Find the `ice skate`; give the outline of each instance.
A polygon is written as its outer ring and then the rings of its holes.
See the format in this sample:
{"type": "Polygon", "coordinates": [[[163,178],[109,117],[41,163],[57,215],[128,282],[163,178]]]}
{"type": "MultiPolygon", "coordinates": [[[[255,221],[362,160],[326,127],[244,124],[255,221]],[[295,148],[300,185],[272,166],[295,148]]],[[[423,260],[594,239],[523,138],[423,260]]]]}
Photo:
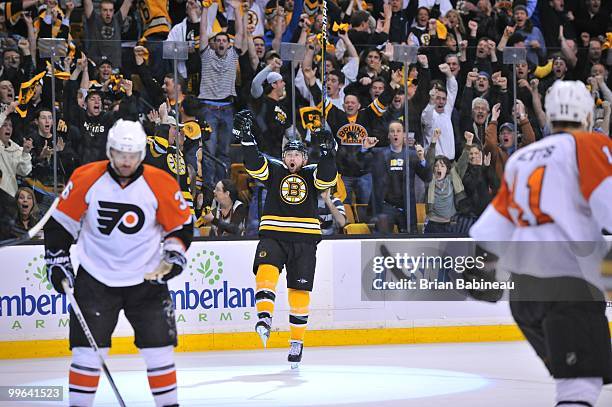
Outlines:
{"type": "Polygon", "coordinates": [[[271,317],[264,317],[259,320],[256,324],[255,329],[261,340],[265,349],[267,346],[267,342],[270,336],[271,328],[271,317]]]}
{"type": "Polygon", "coordinates": [[[303,347],[303,343],[299,341],[290,341],[291,344],[288,356],[288,360],[291,364],[291,369],[295,369],[299,367],[299,363],[301,362],[303,347]]]}

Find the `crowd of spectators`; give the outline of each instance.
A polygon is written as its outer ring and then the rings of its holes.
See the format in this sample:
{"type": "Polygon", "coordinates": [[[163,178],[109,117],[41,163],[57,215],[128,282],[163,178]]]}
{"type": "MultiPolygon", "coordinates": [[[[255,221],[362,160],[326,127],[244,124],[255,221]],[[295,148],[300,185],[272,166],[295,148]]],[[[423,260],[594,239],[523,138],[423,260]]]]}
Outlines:
{"type": "Polygon", "coordinates": [[[11,235],[32,227],[77,166],[105,158],[106,133],[118,118],[140,120],[150,136],[147,154],[162,167],[183,179],[184,196],[191,200],[198,227],[208,227],[211,236],[254,235],[267,191],[240,171],[241,153],[231,132],[234,113],[249,107],[256,115],[255,137],[261,152],[279,159],[284,141],[299,138],[311,145],[310,162],[318,160],[316,133],[324,104],[328,125],[338,143],[337,162],[341,180],[338,190],[321,193],[319,205],[324,235],[337,234],[356,217],[376,232],[464,234],[496,193],[507,158],[519,148],[550,134],[542,101],[554,80],[580,80],[587,84],[595,102],[593,129],[610,136],[612,8],[601,0],[327,0],[328,40],[324,54],[326,81],[322,83],[321,0],[81,0],[0,0],[0,170],[3,207],[14,206],[11,235]],[[188,57],[177,62],[178,79],[174,77],[172,61],[164,58],[164,41],[187,41],[188,57]],[[406,68],[394,60],[394,49],[399,43],[418,47],[417,61],[406,68]],[[40,38],[64,38],[67,54],[51,61],[40,38]],[[282,43],[301,44],[304,57],[295,67],[281,59],[282,43]],[[505,47],[526,48],[526,57],[515,65],[503,64],[505,47]],[[417,204],[425,208],[426,220],[423,229],[417,226],[417,204]]]}

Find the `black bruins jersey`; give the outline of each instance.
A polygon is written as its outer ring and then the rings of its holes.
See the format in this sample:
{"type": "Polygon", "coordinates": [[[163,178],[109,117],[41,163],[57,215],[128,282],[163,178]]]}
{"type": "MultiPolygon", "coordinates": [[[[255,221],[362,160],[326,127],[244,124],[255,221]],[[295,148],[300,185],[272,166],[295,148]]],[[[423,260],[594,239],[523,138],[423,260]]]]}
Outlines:
{"type": "Polygon", "coordinates": [[[252,177],[264,183],[267,188],[268,192],[260,221],[259,236],[291,241],[310,241],[317,242],[321,240],[321,234],[320,223],[318,219],[318,196],[320,192],[335,185],[337,176],[335,158],[331,153],[321,159],[317,165],[309,165],[304,167],[298,172],[292,174],[282,161],[265,157],[259,152],[255,143],[243,143],[245,168],[252,177]]]}
{"type": "MultiPolygon", "coordinates": [[[[176,154],[176,147],[169,145],[168,140],[162,137],[156,136],[147,136],[147,153],[143,162],[163,170],[174,177],[177,175],[176,154]]],[[[193,203],[193,198],[189,188],[190,184],[190,180],[187,171],[183,153],[179,151],[179,161],[178,170],[179,178],[178,178],[183,197],[190,207],[191,214],[195,215],[193,203]]]]}

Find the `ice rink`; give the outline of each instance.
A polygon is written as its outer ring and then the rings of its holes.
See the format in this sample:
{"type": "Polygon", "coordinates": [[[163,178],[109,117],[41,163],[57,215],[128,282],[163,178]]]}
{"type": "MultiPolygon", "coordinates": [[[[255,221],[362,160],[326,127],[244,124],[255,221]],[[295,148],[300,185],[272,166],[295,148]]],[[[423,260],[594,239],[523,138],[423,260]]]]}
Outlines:
{"type": "MultiPolygon", "coordinates": [[[[287,349],[275,349],[248,351],[226,351],[191,353],[177,353],[176,361],[178,372],[180,406],[284,406],[358,406],[362,407],[413,406],[491,406],[502,407],[553,406],[554,382],[526,342],[500,342],[495,343],[445,344],[305,348],[302,365],[292,372],[286,360],[287,349]]],[[[68,358],[0,360],[0,384],[5,385],[63,385],[67,397],[67,384],[68,358]]],[[[110,357],[108,365],[128,406],[153,406],[153,401],[149,391],[143,361],[138,355],[110,357]]],[[[117,406],[116,400],[106,380],[103,376],[96,398],[96,406],[117,406]]],[[[605,386],[599,400],[597,407],[612,406],[612,386],[605,386]]],[[[67,404],[32,402],[0,403],[17,407],[67,404]]]]}

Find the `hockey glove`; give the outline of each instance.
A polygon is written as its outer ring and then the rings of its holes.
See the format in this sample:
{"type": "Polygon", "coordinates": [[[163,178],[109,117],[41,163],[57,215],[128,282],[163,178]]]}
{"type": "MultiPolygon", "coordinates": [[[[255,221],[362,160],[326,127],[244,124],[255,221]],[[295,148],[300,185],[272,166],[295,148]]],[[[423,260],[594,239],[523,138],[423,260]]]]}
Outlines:
{"type": "MultiPolygon", "coordinates": [[[[483,249],[483,248],[476,244],[476,257],[482,257],[487,259],[483,268],[480,268],[475,265],[471,268],[467,268],[463,273],[463,279],[470,287],[474,287],[474,285],[485,283],[492,283],[496,282],[496,272],[495,268],[498,258],[492,253],[483,249]]],[[[502,297],[504,293],[504,289],[470,288],[466,288],[467,294],[471,297],[477,300],[494,303],[499,301],[502,297]]]]}
{"type": "Polygon", "coordinates": [[[254,117],[251,111],[246,109],[237,113],[234,118],[233,135],[241,140],[241,142],[254,142],[254,138],[252,132],[252,128],[254,117]]]}
{"type": "Polygon", "coordinates": [[[166,282],[180,274],[185,268],[187,261],[186,257],[183,254],[173,250],[165,250],[163,256],[163,258],[155,270],[149,273],[145,274],[144,278],[151,283],[156,284],[166,284],[166,282]]]}
{"type": "Polygon", "coordinates": [[[332,134],[329,130],[320,130],[316,132],[316,138],[319,142],[320,152],[321,158],[331,153],[335,153],[335,142],[334,138],[332,134]]]}
{"type": "Polygon", "coordinates": [[[65,250],[61,249],[54,251],[47,249],[45,253],[45,258],[47,274],[47,278],[57,292],[61,294],[65,294],[62,284],[62,279],[67,279],[70,287],[74,287],[74,282],[75,276],[69,253],[65,250]]]}

